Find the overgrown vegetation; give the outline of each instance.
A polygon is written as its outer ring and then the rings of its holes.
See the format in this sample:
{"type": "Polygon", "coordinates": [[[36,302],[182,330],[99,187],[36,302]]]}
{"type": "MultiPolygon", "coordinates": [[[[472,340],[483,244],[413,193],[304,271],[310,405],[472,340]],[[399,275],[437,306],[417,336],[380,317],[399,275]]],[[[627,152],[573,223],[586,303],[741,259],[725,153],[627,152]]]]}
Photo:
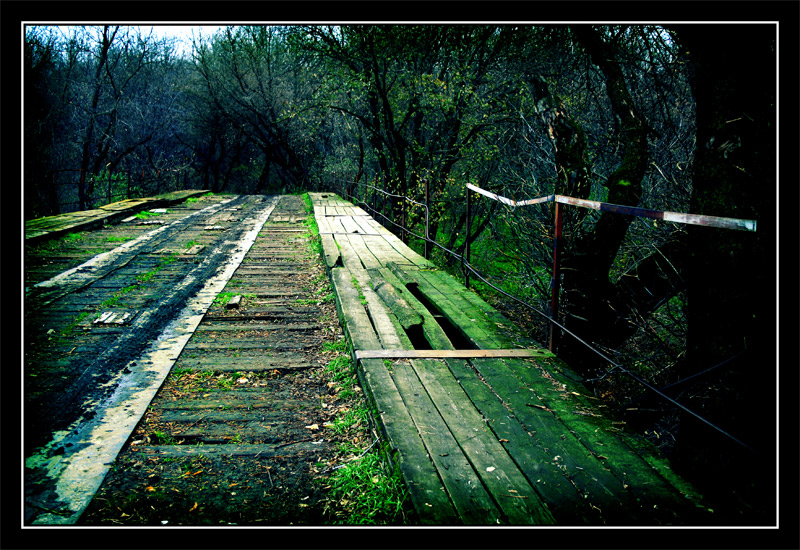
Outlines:
{"type": "MultiPolygon", "coordinates": [[[[607,211],[565,208],[559,322],[597,351],[562,335],[558,354],[595,384],[595,391],[623,409],[646,394],[600,358],[599,351],[691,406],[771,457],[774,446],[774,398],[774,301],[760,290],[774,288],[773,232],[776,143],[776,25],[345,25],[235,26],[195,39],[189,57],[176,55],[175,44],[126,26],[72,27],[63,36],[56,27],[25,28],[25,217],[58,213],[65,189],[76,189],[80,208],[91,208],[105,188],[138,187],[137,174],[157,174],[155,192],[170,190],[184,182],[215,192],[267,193],[318,190],[335,191],[421,236],[426,231],[424,202],[429,208],[428,230],[440,244],[462,256],[471,243],[471,261],[495,285],[548,313],[553,243],[553,205],[511,208],[475,195],[471,220],[467,220],[465,183],[516,199],[558,194],[643,208],[758,220],[757,233],[682,226],[661,220],[641,220],[607,211]],[[748,365],[765,363],[766,419],[741,415],[752,403],[748,365]]],[[[752,457],[674,406],[658,402],[675,445],[662,445],[692,473],[698,463],[723,488],[752,457]]],[[[542,341],[548,329],[546,320],[473,280],[472,284],[542,341]]],[[[432,247],[433,258],[459,275],[459,260],[432,247]]],[[[409,243],[422,252],[424,243],[412,236],[409,243]]],[[[775,486],[769,472],[759,487],[775,486]]],[[[319,254],[319,239],[310,242],[319,254]]]]}
{"type": "MultiPolygon", "coordinates": [[[[338,453],[346,462],[332,472],[326,483],[330,486],[331,496],[337,500],[337,512],[334,523],[346,525],[389,524],[402,524],[405,519],[405,508],[407,504],[407,494],[399,471],[391,464],[389,450],[372,442],[364,449],[350,443],[341,446],[338,453]]],[[[356,440],[361,445],[367,444],[374,433],[372,426],[378,425],[366,403],[350,353],[347,340],[342,338],[335,341],[323,343],[322,352],[332,356],[323,369],[339,399],[347,405],[326,428],[350,441],[356,440]]],[[[310,230],[309,243],[319,262],[323,262],[322,249],[310,199],[303,194],[307,215],[306,223],[310,230]]],[[[327,274],[323,272],[314,282],[320,285],[317,293],[324,296],[323,301],[333,301],[333,294],[327,274]]]]}

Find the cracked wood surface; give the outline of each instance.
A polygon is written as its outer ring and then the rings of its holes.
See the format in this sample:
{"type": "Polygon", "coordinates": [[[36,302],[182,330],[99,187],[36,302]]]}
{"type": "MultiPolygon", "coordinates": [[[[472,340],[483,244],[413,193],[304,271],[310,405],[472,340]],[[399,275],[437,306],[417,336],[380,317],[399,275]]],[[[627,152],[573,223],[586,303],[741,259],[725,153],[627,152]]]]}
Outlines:
{"type": "Polygon", "coordinates": [[[357,207],[331,193],[310,193],[326,260],[334,285],[337,304],[365,390],[371,397],[422,522],[443,525],[490,525],[693,525],[714,524],[701,496],[670,469],[668,461],[646,442],[622,430],[565,364],[515,328],[512,322],[448,274],[442,272],[357,207]]]}

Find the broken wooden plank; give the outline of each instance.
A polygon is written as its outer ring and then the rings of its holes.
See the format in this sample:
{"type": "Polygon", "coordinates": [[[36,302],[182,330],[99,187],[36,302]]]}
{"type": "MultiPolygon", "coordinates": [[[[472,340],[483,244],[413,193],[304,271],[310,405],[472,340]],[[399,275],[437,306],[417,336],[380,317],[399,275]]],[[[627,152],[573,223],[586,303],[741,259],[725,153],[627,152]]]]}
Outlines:
{"type": "Polygon", "coordinates": [[[374,290],[395,315],[403,329],[408,330],[414,326],[422,325],[423,321],[423,317],[410,305],[393,285],[387,282],[379,270],[370,270],[369,274],[372,286],[374,290]]]}
{"type": "Polygon", "coordinates": [[[350,271],[345,268],[336,268],[331,271],[331,275],[338,311],[344,321],[344,327],[354,349],[377,349],[381,347],[380,342],[366,311],[361,303],[358,292],[352,280],[350,271]]]}

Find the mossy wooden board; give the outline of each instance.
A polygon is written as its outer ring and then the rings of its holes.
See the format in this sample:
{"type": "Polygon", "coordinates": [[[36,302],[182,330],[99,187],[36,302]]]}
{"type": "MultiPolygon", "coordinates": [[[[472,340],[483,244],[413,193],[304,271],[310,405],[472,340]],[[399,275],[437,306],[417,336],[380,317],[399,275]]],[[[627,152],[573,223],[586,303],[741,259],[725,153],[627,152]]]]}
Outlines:
{"type": "Polygon", "coordinates": [[[518,379],[535,394],[545,406],[551,409],[585,447],[598,457],[605,457],[604,463],[643,505],[654,509],[653,517],[665,523],[678,523],[681,513],[687,513],[693,505],[682,496],[680,492],[653,469],[648,462],[623,441],[629,436],[611,424],[612,420],[602,413],[595,403],[590,403],[581,396],[587,392],[584,388],[571,383],[575,389],[560,381],[534,361],[512,359],[503,361],[502,375],[506,377],[512,376],[518,379]]]}
{"type": "Polygon", "coordinates": [[[521,334],[512,321],[505,316],[475,293],[468,289],[451,275],[442,271],[420,271],[420,276],[426,279],[438,288],[450,288],[455,294],[481,311],[488,322],[495,324],[490,330],[510,335],[518,345],[529,347],[536,347],[534,340],[521,334]]]}
{"type": "Polygon", "coordinates": [[[410,497],[423,523],[437,525],[456,525],[462,523],[443,485],[403,400],[392,378],[382,360],[363,360],[358,367],[363,386],[374,405],[380,418],[382,429],[398,457],[397,461],[408,489],[410,497]]]}
{"type": "Polygon", "coordinates": [[[471,304],[456,294],[452,289],[436,287],[425,278],[421,270],[406,274],[413,280],[421,294],[440,311],[443,316],[454,326],[460,330],[471,345],[479,349],[499,349],[507,347],[514,347],[514,342],[508,338],[498,333],[486,319],[483,313],[478,310],[471,304]]]}
{"type": "Polygon", "coordinates": [[[418,267],[425,268],[430,268],[434,267],[434,264],[417,253],[407,245],[394,235],[386,231],[387,235],[385,237],[386,241],[408,262],[418,267]]]}
{"type": "Polygon", "coordinates": [[[485,381],[481,380],[467,361],[447,360],[448,367],[473,404],[484,418],[488,419],[486,424],[539,494],[558,523],[566,525],[602,524],[603,517],[599,508],[592,508],[570,479],[566,469],[553,463],[553,455],[546,450],[532,432],[528,431],[519,421],[514,413],[491,388],[485,381]]]}
{"type": "Polygon", "coordinates": [[[469,460],[471,465],[506,517],[509,523],[517,525],[541,525],[554,523],[554,519],[529,482],[484,421],[443,361],[437,360],[411,360],[411,364],[437,411],[469,460]]]}
{"type": "Polygon", "coordinates": [[[495,525],[504,523],[504,517],[485,488],[456,440],[439,414],[416,375],[407,361],[397,361],[392,370],[392,377],[406,404],[408,410],[443,483],[463,523],[469,525],[495,525]]]}
{"type": "Polygon", "coordinates": [[[541,399],[534,391],[515,377],[510,375],[505,359],[476,359],[469,361],[490,387],[514,412],[517,419],[529,430],[534,431],[536,437],[552,454],[551,462],[563,468],[591,504],[601,509],[604,516],[615,523],[622,521],[649,521],[650,513],[642,515],[636,498],[628,489],[624,481],[616,477],[607,467],[605,455],[599,454],[586,447],[581,439],[563,419],[560,410],[549,407],[550,403],[541,399]]]}
{"type": "Polygon", "coordinates": [[[415,326],[421,326],[423,322],[423,317],[411,306],[394,286],[387,282],[379,270],[369,270],[369,275],[370,283],[372,288],[381,299],[383,303],[387,305],[394,314],[403,329],[408,330],[415,326]]]}

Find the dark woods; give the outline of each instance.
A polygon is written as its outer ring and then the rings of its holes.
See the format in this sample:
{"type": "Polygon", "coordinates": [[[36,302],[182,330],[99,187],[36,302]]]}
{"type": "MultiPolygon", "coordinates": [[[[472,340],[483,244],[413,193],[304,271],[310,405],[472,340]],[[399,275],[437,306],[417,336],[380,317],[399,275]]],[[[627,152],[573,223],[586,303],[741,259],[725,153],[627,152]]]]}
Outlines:
{"type": "MultiPolygon", "coordinates": [[[[621,415],[630,409],[649,410],[624,419],[676,459],[703,486],[726,497],[731,512],[746,521],[769,521],[774,511],[774,332],[773,287],[776,91],[776,28],[772,25],[747,25],[494,26],[468,25],[230,27],[210,37],[197,37],[184,54],[173,40],[160,39],[130,27],[26,27],[24,59],[24,208],[26,219],[99,205],[115,194],[130,196],[188,187],[218,192],[259,193],[352,189],[357,198],[369,200],[364,183],[430,205],[430,237],[460,254],[469,238],[475,265],[506,291],[547,310],[553,235],[551,204],[514,209],[476,198],[470,236],[466,234],[465,183],[518,199],[558,194],[644,208],[758,220],[757,233],[695,227],[572,208],[565,209],[561,323],[599,349],[753,448],[747,449],[609,369],[595,353],[562,335],[558,354],[590,380],[595,393],[621,415]],[[757,370],[762,416],[744,412],[753,399],[753,369],[757,370]],[[734,479],[736,470],[754,459],[764,466],[755,475],[734,479]]],[[[547,324],[508,303],[501,305],[543,342],[547,324]]],[[[421,209],[410,209],[406,223],[412,228],[424,223],[421,209]]],[[[382,212],[400,223],[400,204],[382,205],[382,212]]],[[[442,254],[441,263],[458,263],[442,254]]]]}

